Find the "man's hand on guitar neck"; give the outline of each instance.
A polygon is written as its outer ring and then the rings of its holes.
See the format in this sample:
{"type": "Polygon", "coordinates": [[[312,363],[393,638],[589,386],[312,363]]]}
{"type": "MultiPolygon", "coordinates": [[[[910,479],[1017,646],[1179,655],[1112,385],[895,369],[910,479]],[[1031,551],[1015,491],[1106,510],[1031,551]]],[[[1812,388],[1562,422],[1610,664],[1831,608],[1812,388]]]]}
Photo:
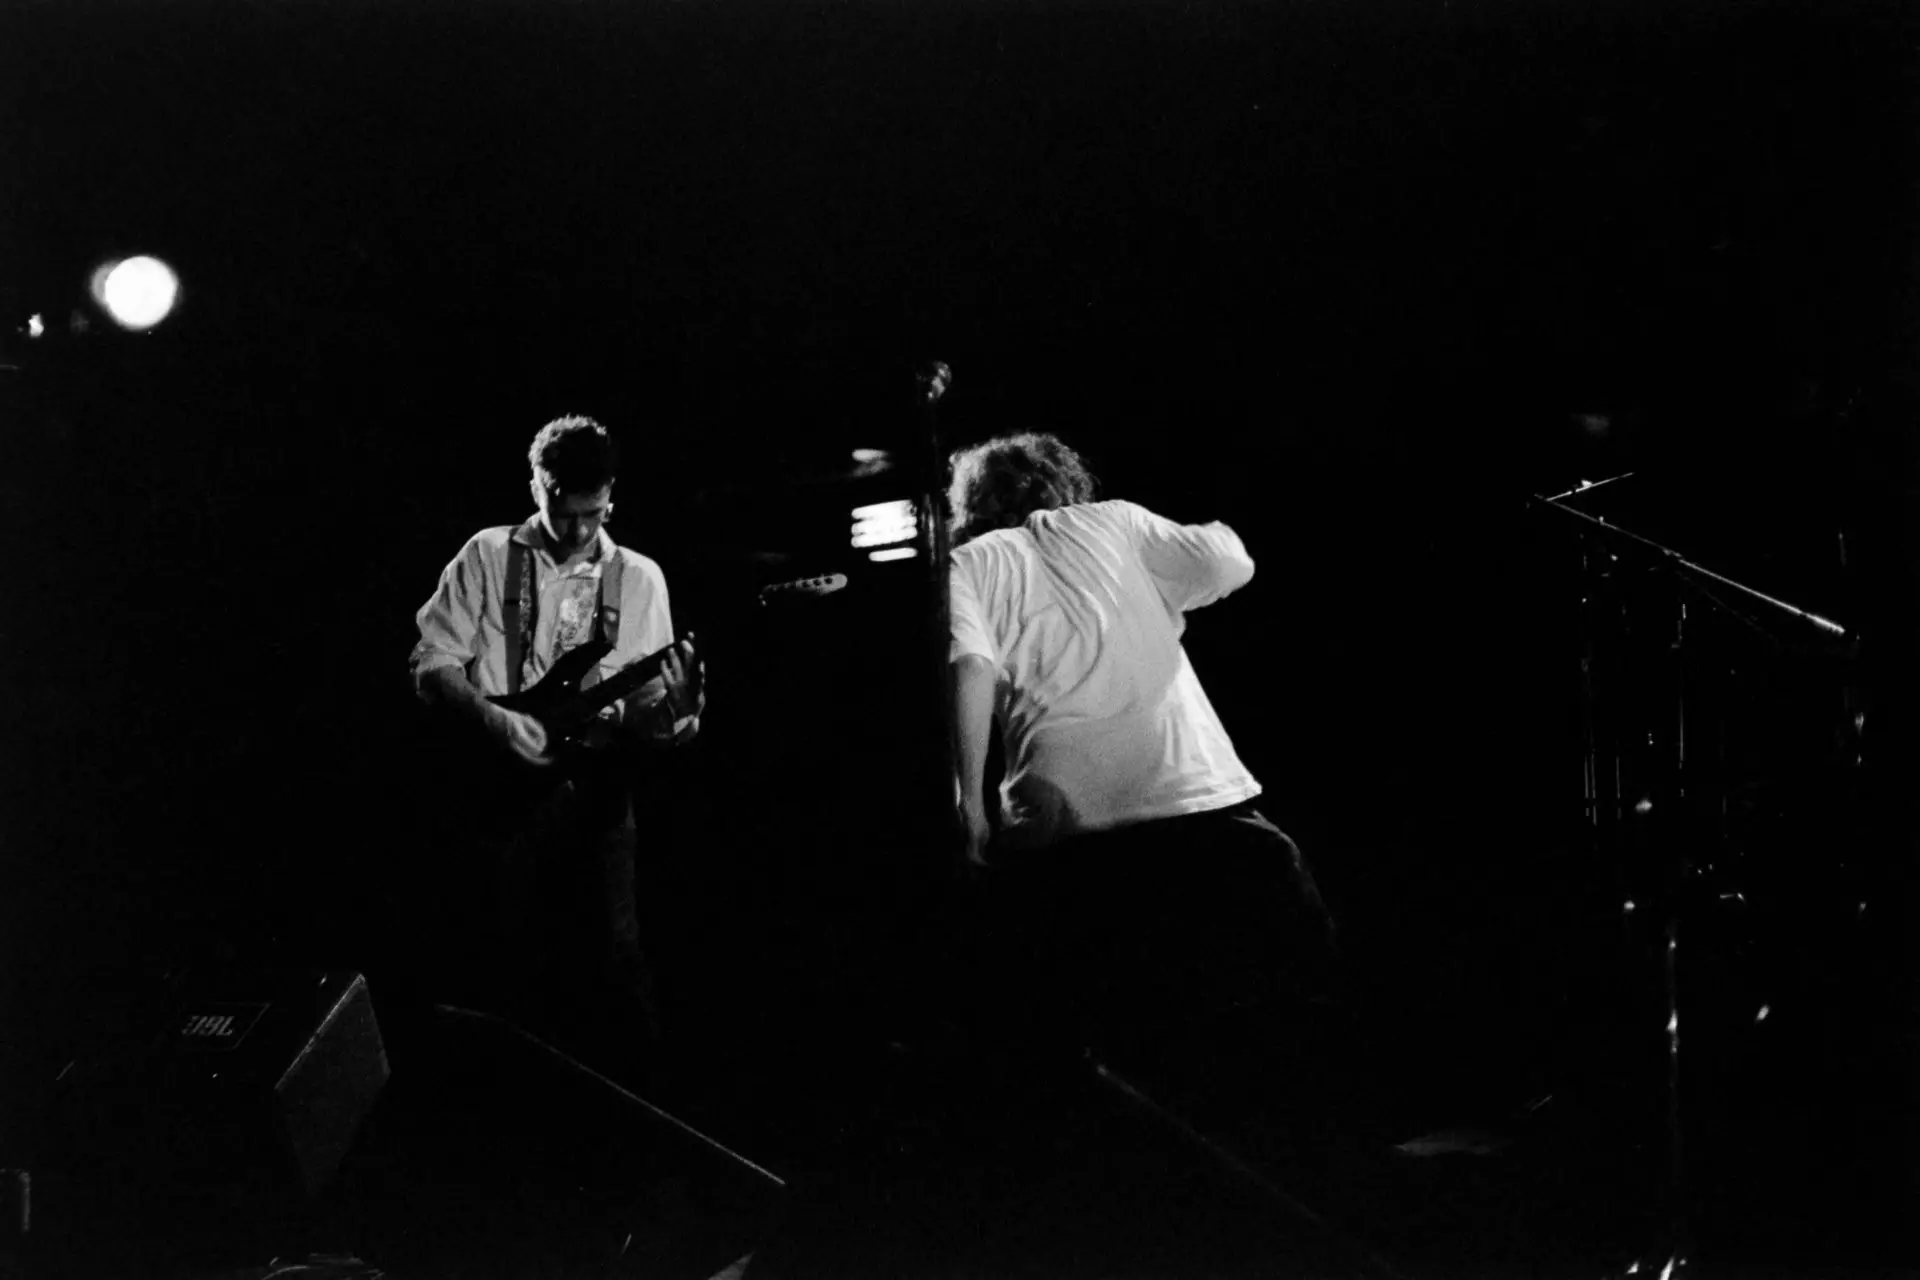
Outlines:
{"type": "Polygon", "coordinates": [[[629,699],[623,724],[641,740],[658,745],[681,745],[691,740],[699,732],[699,720],[706,706],[704,661],[698,657],[690,635],[674,645],[663,658],[660,675],[646,684],[629,699]]]}
{"type": "Polygon", "coordinates": [[[706,673],[704,660],[697,656],[690,632],[686,639],[679,642],[668,656],[665,666],[667,699],[673,727],[672,741],[677,745],[683,744],[698,733],[700,717],[706,706],[706,673]]]}

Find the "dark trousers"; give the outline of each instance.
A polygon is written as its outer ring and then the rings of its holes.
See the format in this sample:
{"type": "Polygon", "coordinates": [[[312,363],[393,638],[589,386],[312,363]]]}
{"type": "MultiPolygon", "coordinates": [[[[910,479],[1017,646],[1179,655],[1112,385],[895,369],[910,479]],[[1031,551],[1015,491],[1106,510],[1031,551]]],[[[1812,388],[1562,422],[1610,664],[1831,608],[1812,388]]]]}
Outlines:
{"type": "Polygon", "coordinates": [[[639,846],[631,789],[614,779],[565,783],[497,844],[492,879],[499,954],[496,968],[509,1013],[583,1051],[619,1057],[643,1054],[660,1039],[652,969],[642,946],[636,895],[636,862],[639,846]]]}
{"type": "Polygon", "coordinates": [[[1075,838],[1007,864],[991,893],[998,898],[982,941],[991,953],[1001,1002],[1030,1040],[1070,1051],[1092,1048],[1124,1052],[1191,1038],[1210,1026],[1275,1017],[1334,997],[1340,980],[1335,924],[1298,846],[1248,801],[1229,808],[1143,823],[1075,838]]]}
{"type": "Polygon", "coordinates": [[[398,963],[415,1005],[456,1004],[503,1016],[609,1074],[631,1077],[661,1040],[653,968],[642,939],[636,865],[643,852],[635,821],[633,791],[619,778],[566,783],[535,796],[506,783],[491,789],[466,777],[422,797],[413,856],[406,870],[395,928],[411,941],[398,963]]]}

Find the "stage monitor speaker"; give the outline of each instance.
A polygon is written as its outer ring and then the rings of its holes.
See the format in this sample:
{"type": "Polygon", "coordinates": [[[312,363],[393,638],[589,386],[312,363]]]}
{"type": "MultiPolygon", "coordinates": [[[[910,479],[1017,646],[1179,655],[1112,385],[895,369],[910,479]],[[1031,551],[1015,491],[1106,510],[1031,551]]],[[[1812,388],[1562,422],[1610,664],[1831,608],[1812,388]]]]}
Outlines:
{"type": "Polygon", "coordinates": [[[310,1202],[327,1186],[389,1078],[388,1064],[366,981],[359,973],[308,971],[209,971],[179,975],[155,1007],[164,1010],[158,1025],[141,1028],[120,1053],[86,1065],[67,1084],[47,1164],[54,1183],[36,1211],[48,1227],[114,1219],[130,1202],[178,1224],[250,1210],[310,1202]]]}

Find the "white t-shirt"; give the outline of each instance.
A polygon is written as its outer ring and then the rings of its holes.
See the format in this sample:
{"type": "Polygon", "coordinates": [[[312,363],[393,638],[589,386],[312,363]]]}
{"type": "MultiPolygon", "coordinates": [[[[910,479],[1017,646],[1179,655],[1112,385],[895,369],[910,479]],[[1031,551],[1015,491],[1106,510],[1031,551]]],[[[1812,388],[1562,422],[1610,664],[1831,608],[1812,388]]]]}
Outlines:
{"type": "Polygon", "coordinates": [[[1078,832],[1225,807],[1259,794],[1261,787],[1239,760],[1180,643],[1185,612],[1220,599],[1249,581],[1255,568],[1236,533],[1223,524],[1179,525],[1130,502],[1110,501],[1036,512],[1021,527],[991,531],[953,550],[951,572],[952,660],[971,653],[990,659],[998,673],[994,716],[1002,729],[1006,769],[1001,795],[1005,835],[1015,845],[1038,846],[1078,832]]]}

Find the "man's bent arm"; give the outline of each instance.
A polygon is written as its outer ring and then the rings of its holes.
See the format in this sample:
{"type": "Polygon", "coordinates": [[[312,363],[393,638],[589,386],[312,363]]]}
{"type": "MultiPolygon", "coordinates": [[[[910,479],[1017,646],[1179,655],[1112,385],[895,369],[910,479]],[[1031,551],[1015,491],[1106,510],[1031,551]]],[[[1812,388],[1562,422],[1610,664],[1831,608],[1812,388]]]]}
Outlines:
{"type": "Polygon", "coordinates": [[[1236,532],[1219,521],[1198,525],[1181,525],[1130,503],[1141,557],[1169,606],[1178,612],[1196,609],[1217,601],[1248,583],[1254,575],[1254,563],[1236,532]]]}
{"type": "Polygon", "coordinates": [[[455,665],[442,665],[423,671],[418,678],[418,687],[422,698],[431,706],[444,709],[464,720],[479,722],[486,720],[486,711],[491,705],[477,687],[471,682],[462,668],[455,665]]]}
{"type": "Polygon", "coordinates": [[[966,653],[950,663],[956,804],[962,812],[985,814],[984,779],[996,683],[995,665],[984,656],[966,653]]]}
{"type": "Polygon", "coordinates": [[[421,697],[430,705],[442,710],[499,742],[528,763],[538,765],[549,763],[547,734],[539,721],[529,715],[509,711],[492,702],[468,679],[463,668],[452,665],[441,665],[422,671],[417,678],[421,697]]]}

